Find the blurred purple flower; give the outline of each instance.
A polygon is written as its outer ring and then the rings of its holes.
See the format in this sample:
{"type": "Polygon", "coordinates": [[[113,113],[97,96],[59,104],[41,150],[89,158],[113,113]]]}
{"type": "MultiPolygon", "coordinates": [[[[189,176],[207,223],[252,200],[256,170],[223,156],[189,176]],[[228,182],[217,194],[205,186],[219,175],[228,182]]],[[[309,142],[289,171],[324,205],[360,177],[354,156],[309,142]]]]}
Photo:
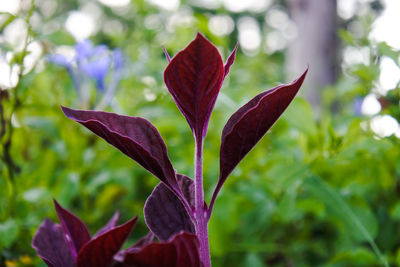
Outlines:
{"type": "Polygon", "coordinates": [[[71,61],[69,60],[64,56],[60,54],[57,54],[53,55],[48,55],[47,58],[48,61],[54,64],[68,68],[72,66],[71,63],[71,61]]]}
{"type": "Polygon", "coordinates": [[[79,59],[83,59],[88,57],[92,54],[93,46],[92,42],[89,40],[83,40],[83,41],[76,44],[75,47],[76,57],[79,59]]]}
{"type": "Polygon", "coordinates": [[[86,73],[86,75],[95,80],[97,87],[101,92],[105,91],[104,81],[107,74],[109,70],[111,63],[111,59],[109,54],[107,53],[108,54],[98,55],[93,55],[93,57],[97,57],[94,59],[85,61],[80,64],[81,69],[86,73]]]}
{"type": "Polygon", "coordinates": [[[119,82],[121,78],[122,69],[123,65],[123,55],[121,50],[119,49],[114,49],[113,54],[113,64],[114,68],[113,70],[113,74],[102,99],[95,108],[100,109],[104,109],[111,101],[117,88],[119,82]]]}
{"type": "Polygon", "coordinates": [[[121,69],[123,65],[123,58],[122,51],[119,49],[114,49],[114,65],[115,69],[121,69]]]}
{"type": "Polygon", "coordinates": [[[121,77],[121,72],[123,65],[123,57],[121,49],[114,49],[114,51],[110,51],[106,45],[102,45],[94,46],[90,40],[85,40],[75,45],[75,55],[73,58],[69,59],[60,54],[50,55],[47,57],[50,62],[63,67],[67,69],[73,82],[77,90],[80,95],[81,101],[85,103],[89,99],[88,94],[81,92],[82,84],[90,80],[94,81],[98,92],[104,95],[98,104],[103,108],[110,103],[115,91],[121,77]],[[110,82],[106,86],[106,78],[110,72],[110,82]]]}

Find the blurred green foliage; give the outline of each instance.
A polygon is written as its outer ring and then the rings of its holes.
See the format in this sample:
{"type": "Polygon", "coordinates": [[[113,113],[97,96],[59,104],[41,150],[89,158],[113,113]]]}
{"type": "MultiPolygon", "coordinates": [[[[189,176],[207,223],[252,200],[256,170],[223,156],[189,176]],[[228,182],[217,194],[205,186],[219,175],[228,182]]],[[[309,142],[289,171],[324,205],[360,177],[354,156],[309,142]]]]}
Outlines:
{"type": "MultiPolygon", "coordinates": [[[[344,47],[368,47],[370,51],[370,64],[345,65],[338,83],[324,91],[323,114],[316,116],[307,102],[299,96],[272,129],[238,167],[227,181],[217,201],[209,227],[213,266],[378,266],[387,261],[392,265],[400,265],[400,239],[397,233],[400,226],[400,157],[399,140],[396,136],[379,137],[368,127],[370,119],[354,111],[355,100],[370,93],[379,75],[379,57],[386,56],[398,60],[400,53],[385,44],[374,45],[364,36],[356,37],[344,27],[340,32],[344,47]]],[[[31,71],[24,73],[16,86],[10,89],[1,88],[2,109],[12,128],[6,128],[5,136],[12,135],[10,155],[16,168],[11,168],[4,159],[5,137],[1,139],[3,160],[0,164],[0,266],[44,266],[30,245],[33,234],[46,216],[57,221],[52,202],[53,198],[82,218],[93,232],[106,222],[115,210],[120,210],[123,222],[138,214],[141,219],[131,237],[129,244],[147,232],[142,215],[143,204],[158,181],[151,175],[114,148],[63,116],[60,105],[78,108],[77,94],[66,71],[60,67],[44,62],[44,55],[52,52],[60,45],[74,45],[74,39],[62,26],[69,12],[82,7],[83,1],[58,1],[55,11],[49,15],[39,5],[46,1],[37,1],[31,18],[40,17],[40,26],[55,23],[57,30],[45,32],[33,20],[28,42],[38,41],[44,48],[41,59],[31,71]]],[[[112,48],[122,48],[125,58],[124,75],[112,105],[106,110],[147,118],[157,127],[167,144],[174,167],[181,173],[193,176],[193,140],[190,130],[163,84],[163,71],[167,64],[160,45],[164,45],[171,55],[177,54],[200,30],[227,56],[237,41],[237,32],[221,37],[213,35],[208,28],[208,18],[213,14],[229,14],[236,20],[240,16],[221,9],[208,9],[182,2],[180,10],[188,11],[191,18],[189,23],[179,22],[171,27],[171,12],[159,9],[145,1],[133,1],[127,10],[112,8],[98,4],[104,21],[113,21],[122,27],[120,31],[100,31],[90,39],[96,44],[105,44],[112,48]],[[146,22],[150,16],[157,16],[158,24],[146,22]]],[[[279,50],[271,54],[260,52],[254,57],[240,52],[223,87],[211,119],[209,130],[205,143],[205,199],[209,200],[218,177],[218,160],[221,130],[231,114],[254,95],[285,81],[284,64],[285,53],[279,50]]],[[[382,114],[389,114],[399,120],[399,88],[380,98],[383,105],[382,114]]],[[[29,10],[22,9],[17,16],[11,15],[1,22],[1,32],[16,19],[29,17],[29,10]]],[[[5,45],[2,50],[14,53],[16,65],[26,56],[5,45]]],[[[354,18],[366,23],[366,29],[371,25],[371,21],[354,18]]],[[[264,31],[268,33],[268,27],[264,25],[264,31]]]]}

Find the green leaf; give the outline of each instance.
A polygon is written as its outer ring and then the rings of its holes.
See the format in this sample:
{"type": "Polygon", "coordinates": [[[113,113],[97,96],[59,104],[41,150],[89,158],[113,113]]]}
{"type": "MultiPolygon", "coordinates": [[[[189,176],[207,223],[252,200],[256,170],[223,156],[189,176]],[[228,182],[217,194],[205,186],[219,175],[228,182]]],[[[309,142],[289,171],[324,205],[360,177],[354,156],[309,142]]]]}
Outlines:
{"type": "Polygon", "coordinates": [[[371,226],[371,216],[359,211],[355,213],[344,200],[339,193],[332,188],[332,187],[317,176],[313,176],[305,180],[305,185],[307,189],[324,203],[332,213],[338,217],[344,224],[348,231],[368,242],[384,266],[389,266],[387,261],[380,251],[373,238],[377,231],[376,226],[371,226]],[[366,216],[369,218],[365,220],[366,216]]]}
{"type": "Polygon", "coordinates": [[[17,222],[13,219],[8,219],[7,221],[0,223],[0,247],[8,247],[17,239],[19,231],[19,226],[17,222]]]}
{"type": "Polygon", "coordinates": [[[262,257],[261,258],[258,254],[252,253],[251,253],[247,255],[245,259],[245,263],[244,266],[247,267],[263,267],[266,265],[264,265],[262,257]]]}
{"type": "Polygon", "coordinates": [[[3,31],[9,24],[15,20],[16,16],[10,13],[6,12],[0,12],[0,15],[6,15],[9,17],[1,24],[0,28],[0,32],[4,32],[3,31]]]}
{"type": "Polygon", "coordinates": [[[309,103],[304,99],[300,97],[296,97],[293,102],[291,106],[290,105],[282,117],[287,121],[289,125],[308,135],[313,136],[317,133],[317,127],[315,123],[315,117],[312,109],[309,103]]]}
{"type": "Polygon", "coordinates": [[[386,42],[382,42],[378,44],[378,50],[380,54],[386,56],[390,58],[395,62],[398,67],[399,65],[398,59],[399,55],[399,52],[394,50],[393,47],[389,46],[386,42]]]}
{"type": "Polygon", "coordinates": [[[355,39],[352,34],[348,31],[343,29],[341,29],[337,32],[339,33],[339,37],[345,42],[350,45],[355,45],[355,39]]]}

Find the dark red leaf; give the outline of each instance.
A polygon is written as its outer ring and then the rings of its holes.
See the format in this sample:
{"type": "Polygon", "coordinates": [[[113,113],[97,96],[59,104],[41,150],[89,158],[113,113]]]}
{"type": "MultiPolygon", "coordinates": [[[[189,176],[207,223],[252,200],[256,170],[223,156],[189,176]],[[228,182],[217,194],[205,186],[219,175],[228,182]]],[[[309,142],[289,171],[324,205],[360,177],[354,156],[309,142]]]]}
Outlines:
{"type": "Polygon", "coordinates": [[[231,53],[226,62],[224,66],[224,79],[227,76],[230,70],[230,68],[234,62],[235,60],[237,50],[238,46],[238,43],[237,43],[234,49],[231,53]]]}
{"type": "Polygon", "coordinates": [[[129,253],[125,255],[124,266],[145,267],[201,267],[202,265],[199,255],[198,247],[200,246],[196,235],[185,233],[181,233],[171,238],[170,242],[160,243],[152,243],[143,248],[141,251],[134,253],[129,253]]]}
{"type": "Polygon", "coordinates": [[[61,226],[58,224],[53,223],[50,219],[46,219],[41,225],[35,235],[32,241],[32,246],[36,251],[39,257],[40,257],[45,261],[48,266],[53,267],[74,267],[75,265],[70,249],[68,247],[64,238],[64,233],[61,226]]]}
{"type": "Polygon", "coordinates": [[[140,249],[141,249],[146,246],[152,242],[153,242],[154,238],[154,234],[151,232],[149,232],[149,233],[137,241],[131,248],[140,249]]]}
{"type": "MultiPolygon", "coordinates": [[[[195,233],[195,228],[191,219],[187,211],[179,198],[166,187],[163,183],[159,183],[154,189],[152,193],[147,200],[144,207],[144,213],[146,224],[159,240],[166,241],[172,236],[182,231],[191,233],[195,233]]],[[[194,185],[193,180],[180,174],[179,180],[183,190],[188,195],[192,194],[191,199],[194,199],[194,185]]]]}
{"type": "Polygon", "coordinates": [[[94,236],[95,237],[96,237],[110,230],[115,227],[116,224],[119,218],[119,212],[117,211],[108,222],[105,226],[100,229],[94,236]]]}
{"type": "Polygon", "coordinates": [[[85,224],[76,216],[67,210],[62,207],[55,199],[54,201],[54,205],[62,226],[67,244],[70,248],[73,257],[75,260],[79,251],[91,238],[88,230],[85,224]]]}
{"type": "Polygon", "coordinates": [[[224,68],[222,59],[216,47],[202,35],[198,33],[195,39],[183,50],[178,53],[170,62],[164,73],[164,81],[176,104],[188,122],[194,134],[199,140],[206,135],[208,122],[223,81],[224,75],[224,68]]]}
{"type": "Polygon", "coordinates": [[[96,111],[73,110],[62,106],[63,111],[67,117],[80,123],[128,156],[137,162],[157,177],[174,191],[179,193],[179,188],[176,181],[175,172],[168,157],[166,145],[156,128],[148,120],[138,117],[134,117],[124,116],[112,113],[96,111]]]}
{"type": "Polygon", "coordinates": [[[144,247],[153,242],[154,238],[154,234],[150,231],[149,233],[137,241],[135,244],[128,248],[119,252],[114,258],[116,261],[121,263],[125,257],[125,254],[130,253],[134,253],[138,252],[144,247]]]}
{"type": "Polygon", "coordinates": [[[218,193],[226,179],[235,167],[266,133],[281,115],[296,95],[305,78],[308,69],[296,80],[290,84],[279,86],[259,94],[233,114],[225,126],[222,133],[220,153],[220,176],[210,204],[210,213],[218,193]]]}
{"type": "Polygon", "coordinates": [[[184,197],[189,204],[192,209],[194,209],[195,205],[195,187],[194,180],[184,175],[178,174],[177,175],[177,180],[182,193],[184,197]]]}
{"type": "Polygon", "coordinates": [[[114,228],[93,239],[84,246],[80,251],[78,255],[77,262],[77,267],[108,267],[112,263],[114,255],[120,250],[123,244],[131,232],[137,221],[137,216],[126,223],[120,226],[114,228]]]}

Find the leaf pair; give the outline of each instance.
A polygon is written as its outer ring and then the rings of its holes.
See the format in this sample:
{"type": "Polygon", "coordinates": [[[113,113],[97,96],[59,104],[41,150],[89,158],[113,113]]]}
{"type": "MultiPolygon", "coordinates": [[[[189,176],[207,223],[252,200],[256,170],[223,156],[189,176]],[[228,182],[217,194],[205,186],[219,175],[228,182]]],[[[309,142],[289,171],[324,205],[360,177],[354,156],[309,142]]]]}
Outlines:
{"type": "MultiPolygon", "coordinates": [[[[224,65],[216,47],[201,34],[197,34],[196,38],[183,50],[178,53],[171,61],[167,53],[166,54],[169,64],[164,74],[165,82],[178,107],[188,122],[197,140],[203,140],[206,134],[209,119],[223,81],[235,60],[237,45],[224,65]]],[[[106,112],[75,110],[63,107],[66,116],[80,123],[133,159],[157,177],[176,195],[190,217],[192,216],[190,206],[181,189],[176,174],[168,157],[166,145],[156,128],[148,121],[139,117],[129,117],[106,112]]],[[[220,173],[218,182],[211,201],[208,216],[211,216],[212,207],[221,188],[229,175],[237,165],[271,127],[280,116],[294,98],[304,80],[307,70],[291,84],[279,86],[259,94],[233,114],[224,128],[221,139],[220,158],[220,173]]]]}
{"type": "Polygon", "coordinates": [[[36,250],[38,255],[51,267],[70,267],[74,266],[83,267],[95,266],[102,267],[110,266],[113,260],[113,258],[120,249],[136,223],[137,217],[134,218],[122,225],[115,226],[119,216],[117,212],[104,227],[92,238],[89,233],[85,224],[77,217],[62,207],[55,201],[54,202],[61,225],[53,223],[50,219],[46,219],[39,228],[32,241],[32,247],[36,250]]]}
{"type": "MultiPolygon", "coordinates": [[[[66,116],[80,123],[137,162],[158,178],[163,183],[156,187],[146,203],[145,210],[146,223],[155,235],[161,240],[168,240],[172,235],[182,231],[194,233],[195,229],[193,213],[194,205],[194,184],[190,178],[176,174],[168,157],[167,150],[165,144],[156,128],[148,121],[139,117],[129,117],[106,112],[75,110],[63,107],[62,108],[66,116]]],[[[205,136],[209,119],[224,78],[228,73],[236,54],[237,46],[229,57],[225,65],[216,47],[200,34],[197,34],[196,39],[190,43],[188,47],[177,54],[170,63],[164,73],[164,79],[169,90],[179,108],[185,116],[195,135],[199,139],[205,136]]]]}
{"type": "MultiPolygon", "coordinates": [[[[166,54],[169,64],[164,73],[164,81],[176,104],[188,122],[196,139],[202,142],[206,134],[209,119],[223,81],[235,60],[237,45],[224,66],[221,57],[216,47],[199,33],[196,37],[185,49],[180,52],[170,61],[168,54],[166,54]]],[[[231,172],[244,157],[267,132],[284,111],[296,95],[306,76],[307,70],[291,84],[279,86],[259,94],[233,114],[225,126],[222,133],[220,153],[220,176],[208,210],[208,216],[211,216],[212,209],[217,196],[223,184],[231,172]]]]}

